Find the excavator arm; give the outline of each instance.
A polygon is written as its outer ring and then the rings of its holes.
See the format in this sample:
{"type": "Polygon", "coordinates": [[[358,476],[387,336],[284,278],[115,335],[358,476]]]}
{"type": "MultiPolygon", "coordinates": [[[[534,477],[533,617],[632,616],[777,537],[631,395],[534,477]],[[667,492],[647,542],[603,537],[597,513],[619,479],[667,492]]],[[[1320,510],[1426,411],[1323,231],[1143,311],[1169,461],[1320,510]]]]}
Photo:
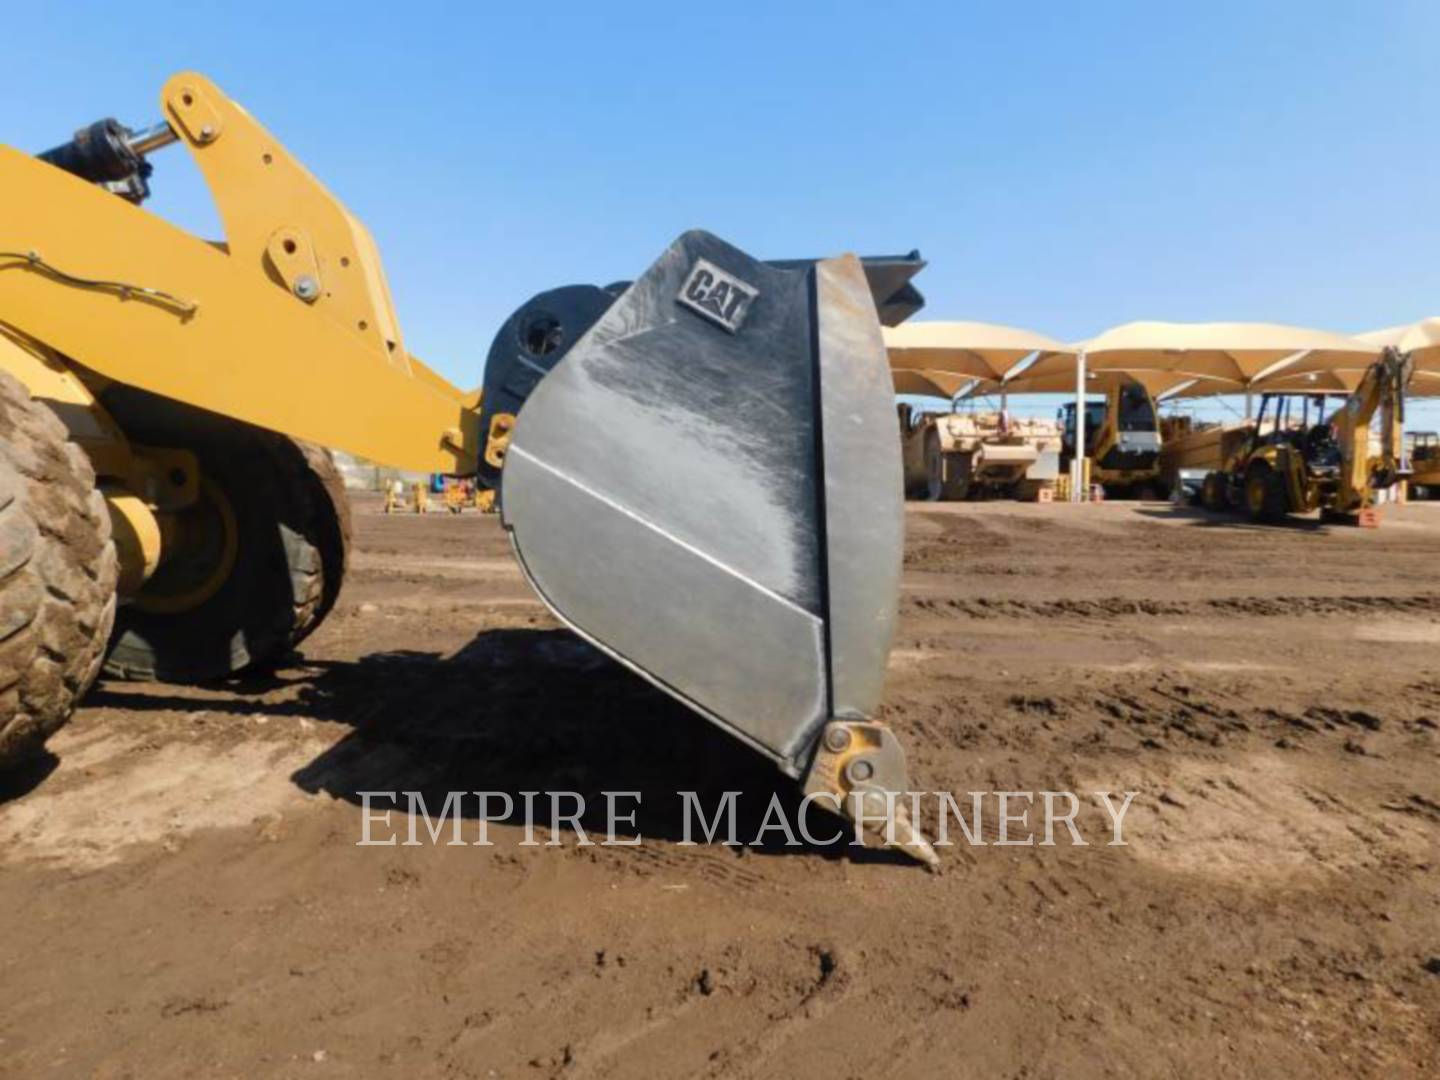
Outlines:
{"type": "Polygon", "coordinates": [[[1405,393],[1412,369],[1410,358],[1388,347],[1383,356],[1370,366],[1361,383],[1332,416],[1331,425],[1341,453],[1340,478],[1333,511],[1342,514],[1357,514],[1373,505],[1375,487],[1384,487],[1408,474],[1408,465],[1404,457],[1403,434],[1405,393]],[[1371,428],[1377,412],[1381,419],[1380,442],[1380,465],[1376,469],[1370,455],[1371,428]]]}

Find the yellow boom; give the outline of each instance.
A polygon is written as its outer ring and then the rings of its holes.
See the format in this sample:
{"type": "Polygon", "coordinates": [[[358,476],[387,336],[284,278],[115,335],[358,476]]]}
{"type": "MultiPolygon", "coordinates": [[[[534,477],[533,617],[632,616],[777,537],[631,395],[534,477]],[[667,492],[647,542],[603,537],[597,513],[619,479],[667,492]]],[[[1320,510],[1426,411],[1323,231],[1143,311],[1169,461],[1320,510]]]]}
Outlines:
{"type": "Polygon", "coordinates": [[[472,473],[478,454],[478,392],[464,394],[405,351],[376,248],[365,228],[260,125],[201,76],[183,73],[167,82],[161,98],[170,129],[195,157],[214,198],[227,233],[223,245],[200,239],[97,186],[10,147],[0,151],[0,318],[22,339],[38,341],[104,377],[283,433],[398,467],[427,472],[472,473]]]}

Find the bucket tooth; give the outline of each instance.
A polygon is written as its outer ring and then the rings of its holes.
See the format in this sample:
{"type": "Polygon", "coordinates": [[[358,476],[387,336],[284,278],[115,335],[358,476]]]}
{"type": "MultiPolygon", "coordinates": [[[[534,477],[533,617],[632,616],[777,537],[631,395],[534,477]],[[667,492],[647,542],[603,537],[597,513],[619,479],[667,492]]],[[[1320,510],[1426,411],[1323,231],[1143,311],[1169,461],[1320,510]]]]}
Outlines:
{"type": "Polygon", "coordinates": [[[915,822],[904,799],[910,791],[904,750],[892,730],[875,721],[833,721],[825,726],[803,786],[807,795],[828,795],[839,810],[854,822],[862,823],[884,846],[899,850],[935,871],[940,859],[915,822]]]}

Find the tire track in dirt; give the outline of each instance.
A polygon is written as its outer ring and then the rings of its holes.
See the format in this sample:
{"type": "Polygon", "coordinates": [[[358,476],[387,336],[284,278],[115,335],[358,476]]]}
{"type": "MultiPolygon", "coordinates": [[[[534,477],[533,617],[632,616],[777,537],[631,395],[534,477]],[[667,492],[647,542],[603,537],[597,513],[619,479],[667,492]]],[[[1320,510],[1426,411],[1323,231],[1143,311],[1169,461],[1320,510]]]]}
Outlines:
{"type": "Polygon", "coordinates": [[[54,773],[0,805],[0,833],[19,834],[0,874],[4,909],[17,914],[0,977],[0,1041],[16,1075],[205,1075],[223,1064],[234,1074],[586,1078],[1167,1075],[1436,1076],[1440,1005],[1434,853],[1440,849],[1440,682],[1432,666],[1440,629],[1440,508],[1396,508],[1425,527],[1329,536],[1310,531],[1151,526],[1152,508],[1103,504],[1078,510],[979,504],[941,515],[908,514],[913,572],[881,714],[902,737],[915,785],[964,797],[971,790],[1077,790],[1084,846],[1000,848],[995,800],[986,802],[982,848],[948,847],[940,876],[853,853],[685,847],[677,790],[746,791],[738,835],[753,838],[768,796],[779,792],[792,817],[799,794],[773,767],[551,623],[519,579],[502,575],[509,548],[494,518],[359,516],[363,564],[334,618],[305,644],[305,660],[260,678],[205,689],[107,685],[59,739],[54,773]],[[518,821],[490,827],[497,847],[358,848],[361,790],[419,790],[434,811],[448,790],[550,790],[642,791],[641,848],[521,847],[518,821]],[[155,840],[98,865],[34,856],[114,845],[81,829],[121,821],[155,840]],[[1092,789],[1138,789],[1120,849],[1092,789]]]}
{"type": "Polygon", "coordinates": [[[937,615],[948,618],[996,619],[1005,618],[1026,620],[1059,618],[1112,619],[1134,616],[1206,616],[1291,617],[1307,615],[1418,614],[1440,618],[1440,593],[1424,593],[1405,596],[1372,595],[1368,596],[1334,595],[1258,597],[1225,597],[1191,601],[1117,596],[1092,599],[1031,600],[983,597],[951,597],[905,596],[902,600],[901,615],[937,615]]]}
{"type": "Polygon", "coordinates": [[[1146,680],[1132,676],[1108,677],[1085,687],[1034,685],[1024,690],[1011,690],[998,700],[973,691],[953,692],[923,701],[898,691],[881,714],[905,731],[915,731],[917,752],[972,748],[983,742],[1002,750],[1043,750],[1057,745],[1067,752],[1117,752],[1131,756],[1137,751],[1191,750],[1205,752],[1231,745],[1267,745],[1282,750],[1322,749],[1347,759],[1418,751],[1431,753],[1440,727],[1440,692],[1429,679],[1397,685],[1384,702],[1369,701],[1366,707],[1351,707],[1342,702],[1275,704],[1255,699],[1250,681],[1242,679],[1225,685],[1160,673],[1146,680]]]}

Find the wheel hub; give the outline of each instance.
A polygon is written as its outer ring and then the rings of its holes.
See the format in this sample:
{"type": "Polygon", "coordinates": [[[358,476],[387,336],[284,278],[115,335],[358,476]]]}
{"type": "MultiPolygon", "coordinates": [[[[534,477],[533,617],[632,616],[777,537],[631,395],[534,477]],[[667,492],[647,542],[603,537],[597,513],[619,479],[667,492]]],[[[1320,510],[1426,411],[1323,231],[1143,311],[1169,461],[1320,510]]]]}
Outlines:
{"type": "Polygon", "coordinates": [[[160,563],[133,601],[138,610],[159,614],[174,614],[194,609],[213,597],[229,578],[238,557],[239,533],[233,506],[219,486],[208,477],[201,475],[197,500],[184,508],[159,515],[162,539],[160,563]]]}

